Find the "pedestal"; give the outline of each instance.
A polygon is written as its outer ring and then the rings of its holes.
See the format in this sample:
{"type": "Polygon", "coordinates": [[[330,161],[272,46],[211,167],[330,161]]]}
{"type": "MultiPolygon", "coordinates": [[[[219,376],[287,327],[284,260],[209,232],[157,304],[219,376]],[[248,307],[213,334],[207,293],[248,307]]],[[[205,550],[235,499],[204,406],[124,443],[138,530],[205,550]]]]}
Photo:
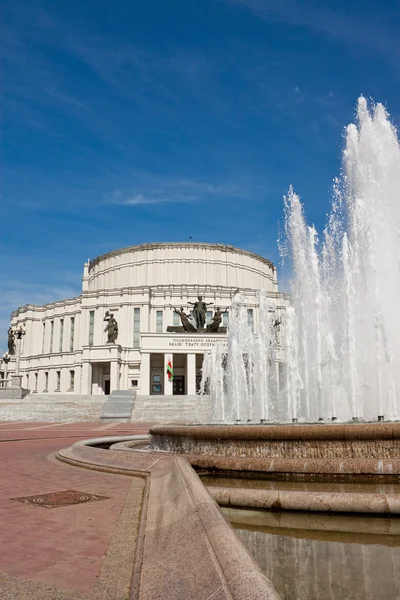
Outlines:
{"type": "Polygon", "coordinates": [[[13,374],[12,376],[11,374],[11,382],[10,387],[13,388],[22,388],[22,375],[17,375],[13,374]]]}

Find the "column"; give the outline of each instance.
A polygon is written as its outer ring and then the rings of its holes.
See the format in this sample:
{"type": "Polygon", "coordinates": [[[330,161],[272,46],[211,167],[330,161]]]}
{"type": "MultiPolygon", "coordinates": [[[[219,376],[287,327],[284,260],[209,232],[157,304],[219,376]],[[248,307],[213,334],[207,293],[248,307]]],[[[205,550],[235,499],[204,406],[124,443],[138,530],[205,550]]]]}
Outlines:
{"type": "Polygon", "coordinates": [[[123,374],[124,372],[122,383],[122,388],[125,389],[130,389],[129,372],[129,365],[127,362],[124,366],[124,369],[123,374]]]}
{"type": "Polygon", "coordinates": [[[171,380],[168,378],[167,369],[168,362],[171,361],[172,369],[173,367],[173,356],[171,353],[167,353],[165,354],[164,355],[164,395],[165,395],[169,396],[173,394],[173,387],[172,378],[171,380]]]}
{"type": "Polygon", "coordinates": [[[120,380],[119,382],[120,367],[119,363],[116,361],[111,361],[110,368],[110,393],[111,393],[115,390],[119,390],[119,386],[120,380]]]}
{"type": "Polygon", "coordinates": [[[88,362],[83,362],[82,367],[82,371],[81,394],[83,395],[91,395],[92,391],[92,365],[88,362]]]}
{"type": "Polygon", "coordinates": [[[150,353],[141,353],[140,377],[140,386],[139,390],[141,395],[150,395],[150,353]]]}
{"type": "Polygon", "coordinates": [[[61,393],[65,394],[66,393],[69,386],[69,369],[67,368],[61,368],[61,378],[60,389],[61,393]]]}
{"type": "Polygon", "coordinates": [[[16,354],[15,371],[15,375],[19,375],[20,365],[21,348],[22,344],[22,340],[20,336],[17,336],[16,341],[16,354]]]}
{"type": "MultiPolygon", "coordinates": [[[[73,390],[75,394],[80,394],[81,392],[81,384],[82,386],[81,377],[81,366],[79,365],[71,365],[71,370],[74,370],[74,390],[73,390]]],[[[69,379],[68,380],[68,388],[69,386],[69,379]]],[[[69,373],[68,372],[68,376],[69,378],[69,373]]]]}
{"type": "Polygon", "coordinates": [[[196,395],[196,354],[192,353],[188,353],[186,357],[186,385],[187,395],[196,395]]]}

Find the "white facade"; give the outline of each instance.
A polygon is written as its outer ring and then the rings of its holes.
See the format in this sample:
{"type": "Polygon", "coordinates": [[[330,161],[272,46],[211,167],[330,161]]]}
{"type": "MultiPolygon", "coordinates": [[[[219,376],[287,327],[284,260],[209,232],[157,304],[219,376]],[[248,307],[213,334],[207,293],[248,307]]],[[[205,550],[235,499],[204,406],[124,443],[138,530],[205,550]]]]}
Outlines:
{"type": "MultiPolygon", "coordinates": [[[[270,261],[251,252],[220,244],[191,243],[153,243],[117,250],[96,258],[84,265],[81,296],[40,306],[27,305],[16,310],[11,316],[11,326],[23,324],[26,330],[21,347],[20,370],[22,385],[34,393],[108,394],[112,390],[133,388],[140,394],[194,394],[200,378],[204,352],[218,341],[226,342],[226,334],[187,333],[166,329],[182,325],[172,307],[183,307],[190,313],[190,302],[195,302],[199,294],[210,306],[206,317],[211,318],[214,307],[228,308],[237,289],[246,296],[249,313],[256,329],[258,320],[256,295],[261,288],[265,289],[273,306],[280,306],[275,266],[270,261]],[[104,318],[106,311],[112,312],[118,323],[118,337],[115,344],[108,344],[104,318]],[[173,364],[174,382],[169,381],[165,370],[169,360],[173,364]]],[[[7,367],[10,374],[16,368],[13,358],[7,367]]]]}

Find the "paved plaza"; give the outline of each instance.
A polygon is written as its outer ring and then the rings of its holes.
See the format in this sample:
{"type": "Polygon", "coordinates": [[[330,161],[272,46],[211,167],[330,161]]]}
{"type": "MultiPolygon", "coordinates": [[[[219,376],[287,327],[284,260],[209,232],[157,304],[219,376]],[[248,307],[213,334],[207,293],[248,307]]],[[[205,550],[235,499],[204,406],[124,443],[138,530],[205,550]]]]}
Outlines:
{"type": "Polygon", "coordinates": [[[143,479],[109,474],[71,466],[58,461],[53,457],[56,451],[82,439],[113,435],[125,435],[147,433],[149,426],[145,424],[63,423],[14,423],[0,423],[0,597],[5,600],[50,600],[89,599],[116,600],[128,597],[144,483],[143,479]],[[43,494],[45,498],[34,498],[43,494]]]}

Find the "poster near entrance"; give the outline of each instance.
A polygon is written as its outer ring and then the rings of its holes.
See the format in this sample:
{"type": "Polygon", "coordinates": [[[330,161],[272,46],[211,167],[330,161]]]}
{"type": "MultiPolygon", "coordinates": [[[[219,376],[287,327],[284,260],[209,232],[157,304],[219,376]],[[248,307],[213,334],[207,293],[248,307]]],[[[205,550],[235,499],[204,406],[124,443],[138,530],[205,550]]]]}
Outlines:
{"type": "Polygon", "coordinates": [[[176,375],[173,380],[173,395],[185,395],[185,376],[178,376],[176,375]]]}

